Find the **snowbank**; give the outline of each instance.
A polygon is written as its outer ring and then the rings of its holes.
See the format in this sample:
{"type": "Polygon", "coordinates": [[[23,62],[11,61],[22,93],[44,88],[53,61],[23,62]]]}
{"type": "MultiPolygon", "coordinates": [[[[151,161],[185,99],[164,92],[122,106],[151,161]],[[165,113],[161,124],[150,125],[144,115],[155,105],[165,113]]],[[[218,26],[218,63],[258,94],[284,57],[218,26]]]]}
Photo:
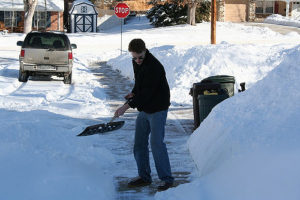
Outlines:
{"type": "Polygon", "coordinates": [[[185,193],[192,199],[206,199],[215,200],[222,199],[241,200],[263,200],[267,199],[282,200],[296,200],[300,198],[300,174],[299,170],[300,164],[300,146],[299,124],[300,118],[300,104],[299,81],[300,69],[297,63],[300,63],[300,45],[286,52],[287,55],[279,66],[274,69],[262,80],[256,83],[252,88],[229,99],[216,106],[211,113],[189,139],[188,143],[191,154],[197,166],[200,178],[196,181],[156,195],[156,199],[187,199],[185,193]]]}
{"type": "Polygon", "coordinates": [[[295,19],[292,19],[278,14],[274,14],[269,16],[263,21],[266,23],[276,24],[281,25],[292,26],[300,28],[300,21],[295,19]]]}
{"type": "MultiPolygon", "coordinates": [[[[154,54],[161,62],[164,65],[171,90],[171,100],[173,104],[192,104],[192,98],[188,95],[193,83],[199,82],[206,77],[216,75],[230,75],[235,76],[236,82],[236,92],[240,82],[246,82],[246,87],[249,88],[257,81],[261,79],[271,70],[281,62],[285,55],[285,49],[289,46],[283,45],[275,45],[271,46],[267,45],[241,45],[229,44],[224,42],[215,46],[207,45],[195,46],[191,48],[180,48],[169,45],[157,47],[150,49],[150,52],[154,54]]],[[[131,55],[128,53],[113,59],[109,60],[108,64],[121,71],[124,75],[133,79],[133,74],[131,65],[131,55]]]]}
{"type": "Polygon", "coordinates": [[[0,169],[0,188],[1,197],[5,199],[42,199],[46,200],[61,199],[75,199],[79,200],[86,199],[114,199],[115,192],[112,177],[108,172],[115,161],[113,155],[107,150],[98,146],[92,146],[93,142],[97,142],[97,137],[82,138],[74,137],[74,132],[78,132],[78,126],[82,121],[51,113],[47,111],[30,111],[26,112],[10,111],[4,109],[0,109],[0,160],[1,164],[0,169]]]}

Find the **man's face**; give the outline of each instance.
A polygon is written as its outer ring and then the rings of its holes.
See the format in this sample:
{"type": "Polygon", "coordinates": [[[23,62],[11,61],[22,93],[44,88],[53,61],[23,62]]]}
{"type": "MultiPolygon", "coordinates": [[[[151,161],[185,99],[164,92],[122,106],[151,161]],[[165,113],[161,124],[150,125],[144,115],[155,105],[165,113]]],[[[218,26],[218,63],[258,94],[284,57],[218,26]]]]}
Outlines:
{"type": "Polygon", "coordinates": [[[133,60],[139,65],[141,65],[143,62],[145,58],[145,53],[147,52],[143,51],[142,53],[131,52],[132,57],[132,61],[133,60]]]}

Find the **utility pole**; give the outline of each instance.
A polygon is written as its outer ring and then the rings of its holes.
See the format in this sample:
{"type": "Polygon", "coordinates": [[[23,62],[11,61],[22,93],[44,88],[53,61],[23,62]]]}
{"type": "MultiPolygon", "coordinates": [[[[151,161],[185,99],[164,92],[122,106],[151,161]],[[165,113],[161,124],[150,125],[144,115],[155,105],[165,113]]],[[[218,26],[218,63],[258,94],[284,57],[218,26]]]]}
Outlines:
{"type": "Polygon", "coordinates": [[[211,44],[216,44],[216,0],[211,0],[211,44]]]}

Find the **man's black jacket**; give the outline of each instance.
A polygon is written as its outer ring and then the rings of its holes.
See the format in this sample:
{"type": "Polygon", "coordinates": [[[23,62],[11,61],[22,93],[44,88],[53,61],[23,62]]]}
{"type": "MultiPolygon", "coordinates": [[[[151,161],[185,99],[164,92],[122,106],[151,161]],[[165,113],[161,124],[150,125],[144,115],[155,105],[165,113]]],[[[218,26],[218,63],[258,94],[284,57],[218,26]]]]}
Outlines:
{"type": "Polygon", "coordinates": [[[168,109],[170,105],[170,91],[168,83],[166,77],[164,68],[162,64],[147,50],[146,51],[145,57],[142,64],[138,65],[134,60],[133,63],[133,67],[134,71],[135,83],[132,93],[134,93],[133,99],[129,102],[129,106],[133,108],[137,108],[139,111],[143,111],[147,113],[152,113],[168,109]]]}

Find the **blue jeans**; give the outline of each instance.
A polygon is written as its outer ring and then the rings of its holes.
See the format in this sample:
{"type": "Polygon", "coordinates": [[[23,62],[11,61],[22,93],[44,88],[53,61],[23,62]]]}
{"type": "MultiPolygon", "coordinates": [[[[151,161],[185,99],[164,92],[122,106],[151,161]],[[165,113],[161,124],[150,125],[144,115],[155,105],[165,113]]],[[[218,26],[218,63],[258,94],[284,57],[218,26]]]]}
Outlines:
{"type": "Polygon", "coordinates": [[[168,110],[152,113],[139,112],[136,121],[136,125],[134,147],[134,155],[137,165],[138,169],[138,173],[141,178],[146,181],[152,181],[151,176],[151,172],[149,158],[149,150],[148,145],[149,135],[151,131],[150,140],[151,148],[158,176],[161,180],[166,182],[173,183],[174,179],[171,173],[171,169],[166,145],[164,142],[165,131],[165,127],[167,115],[168,110]]]}

